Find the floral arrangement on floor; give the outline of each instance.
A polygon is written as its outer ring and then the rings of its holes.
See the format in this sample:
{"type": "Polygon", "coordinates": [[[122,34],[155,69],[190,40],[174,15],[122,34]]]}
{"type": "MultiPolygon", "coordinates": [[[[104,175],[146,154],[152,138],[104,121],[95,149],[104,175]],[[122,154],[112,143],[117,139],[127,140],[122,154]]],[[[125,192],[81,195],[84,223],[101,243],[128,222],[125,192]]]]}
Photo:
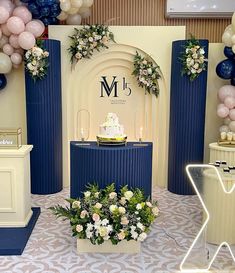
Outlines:
{"type": "Polygon", "coordinates": [[[201,72],[206,70],[207,68],[206,64],[207,60],[205,57],[205,51],[203,47],[201,47],[199,41],[195,39],[196,38],[192,36],[190,40],[188,41],[184,47],[184,51],[182,53],[180,58],[179,59],[182,63],[182,67],[181,74],[184,75],[188,75],[191,81],[195,80],[199,76],[201,72]]]}
{"type": "Polygon", "coordinates": [[[111,240],[112,244],[117,244],[121,241],[128,240],[144,241],[150,229],[150,225],[153,223],[159,212],[156,201],[152,203],[147,199],[145,198],[143,192],[137,188],[130,191],[127,186],[122,187],[118,193],[116,190],[114,184],[108,185],[104,189],[100,189],[96,184],[92,185],[89,185],[83,197],[76,200],[72,199],[66,199],[69,203],[71,207],[63,207],[59,205],[50,208],[57,217],[62,217],[70,220],[73,236],[76,236],[81,239],[89,239],[92,244],[102,244],[104,241],[111,240]]]}
{"type": "Polygon", "coordinates": [[[30,49],[26,51],[25,56],[24,54],[25,68],[26,70],[33,79],[35,81],[39,79],[43,79],[47,74],[47,70],[49,65],[48,59],[49,55],[49,52],[44,49],[43,44],[43,40],[38,40],[35,46],[30,49]]]}
{"type": "Polygon", "coordinates": [[[76,28],[74,29],[75,33],[71,36],[68,37],[72,40],[70,46],[68,50],[71,56],[71,63],[77,62],[83,58],[90,58],[93,54],[94,50],[100,51],[101,48],[108,48],[107,44],[108,44],[110,40],[114,42],[114,36],[112,32],[110,32],[108,26],[102,25],[86,25],[82,27],[84,28],[78,29],[76,28]]]}
{"type": "Polygon", "coordinates": [[[145,90],[149,93],[153,93],[157,98],[159,94],[159,88],[158,81],[161,77],[161,73],[160,68],[158,65],[154,65],[152,61],[148,58],[141,56],[137,51],[134,57],[134,61],[133,66],[134,64],[134,69],[132,73],[136,78],[139,86],[146,89],[145,90]]]}

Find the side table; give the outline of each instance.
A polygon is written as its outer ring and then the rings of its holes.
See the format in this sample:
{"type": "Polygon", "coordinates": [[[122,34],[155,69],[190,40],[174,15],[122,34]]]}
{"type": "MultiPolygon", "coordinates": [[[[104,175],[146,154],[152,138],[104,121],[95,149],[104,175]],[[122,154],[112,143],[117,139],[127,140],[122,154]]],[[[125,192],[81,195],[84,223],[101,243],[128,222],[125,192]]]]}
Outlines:
{"type": "Polygon", "coordinates": [[[24,145],[19,149],[1,149],[0,152],[0,219],[0,227],[25,227],[28,223],[32,215],[31,205],[30,182],[30,152],[34,146],[30,145],[24,145]]]}
{"type": "Polygon", "coordinates": [[[126,146],[98,146],[96,142],[84,142],[73,141],[70,143],[71,185],[71,198],[76,198],[81,196],[82,192],[86,191],[86,184],[95,182],[102,188],[109,184],[115,182],[117,189],[121,186],[127,185],[131,188],[137,187],[144,190],[145,195],[151,197],[152,187],[152,143],[148,142],[139,143],[135,142],[128,142],[126,146]]]}
{"type": "Polygon", "coordinates": [[[221,146],[216,143],[211,143],[209,144],[210,154],[210,162],[214,162],[217,160],[223,160],[227,161],[228,165],[235,165],[235,147],[225,147],[221,146]]]}

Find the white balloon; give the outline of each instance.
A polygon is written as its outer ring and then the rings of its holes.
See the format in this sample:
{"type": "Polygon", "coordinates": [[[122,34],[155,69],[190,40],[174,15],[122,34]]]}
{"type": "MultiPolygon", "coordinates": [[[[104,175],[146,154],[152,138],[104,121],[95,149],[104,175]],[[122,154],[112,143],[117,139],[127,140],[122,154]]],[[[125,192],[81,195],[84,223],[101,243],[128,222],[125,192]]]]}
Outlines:
{"type": "Polygon", "coordinates": [[[72,7],[80,8],[82,6],[83,2],[83,0],[70,0],[72,7]]]}
{"type": "Polygon", "coordinates": [[[79,9],[79,8],[72,7],[66,12],[70,15],[72,15],[77,13],[79,9]]]}
{"type": "Polygon", "coordinates": [[[0,73],[2,74],[6,74],[10,72],[12,68],[12,63],[10,57],[6,54],[2,52],[0,52],[0,73]]]}
{"type": "Polygon", "coordinates": [[[80,14],[82,19],[88,18],[91,14],[91,12],[90,8],[85,7],[81,7],[79,10],[79,14],[80,14]]]}
{"type": "Polygon", "coordinates": [[[219,129],[220,132],[229,132],[229,126],[227,125],[222,125],[219,129]]]}
{"type": "Polygon", "coordinates": [[[3,35],[2,36],[0,40],[0,48],[3,48],[4,45],[8,43],[9,40],[7,36],[3,35]]]}
{"type": "Polygon", "coordinates": [[[67,19],[68,15],[66,12],[62,11],[61,12],[57,17],[58,20],[63,21],[67,19]]]}
{"type": "Polygon", "coordinates": [[[61,10],[66,12],[70,10],[71,6],[71,5],[70,1],[64,0],[65,1],[61,1],[60,6],[61,10]]]}
{"type": "Polygon", "coordinates": [[[83,2],[82,7],[86,7],[87,8],[92,6],[94,1],[92,0],[83,0],[83,2]]]}
{"type": "Polygon", "coordinates": [[[73,15],[69,15],[67,19],[66,20],[66,24],[71,25],[80,25],[81,23],[81,16],[79,14],[75,14],[73,15]]]}

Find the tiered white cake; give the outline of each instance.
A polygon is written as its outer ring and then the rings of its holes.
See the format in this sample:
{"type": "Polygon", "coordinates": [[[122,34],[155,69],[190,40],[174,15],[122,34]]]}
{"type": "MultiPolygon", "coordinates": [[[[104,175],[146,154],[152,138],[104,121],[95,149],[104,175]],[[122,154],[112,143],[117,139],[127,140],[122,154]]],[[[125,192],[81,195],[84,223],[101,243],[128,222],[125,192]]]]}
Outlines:
{"type": "Polygon", "coordinates": [[[126,135],[124,135],[124,126],[119,124],[119,120],[116,114],[114,113],[108,113],[105,121],[99,128],[99,137],[106,138],[119,138],[126,137],[126,135]]]}

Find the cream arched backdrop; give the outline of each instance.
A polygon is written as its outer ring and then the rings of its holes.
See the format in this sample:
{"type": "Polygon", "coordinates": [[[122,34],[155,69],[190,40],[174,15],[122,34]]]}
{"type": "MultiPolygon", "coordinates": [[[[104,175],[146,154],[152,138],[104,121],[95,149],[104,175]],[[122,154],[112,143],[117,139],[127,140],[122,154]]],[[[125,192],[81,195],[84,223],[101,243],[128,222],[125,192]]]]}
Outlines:
{"type": "Polygon", "coordinates": [[[92,58],[79,61],[74,70],[71,69],[70,58],[67,51],[70,42],[68,36],[73,33],[73,27],[69,26],[49,26],[49,37],[55,39],[61,40],[62,46],[62,69],[63,135],[64,185],[67,185],[69,180],[69,142],[75,139],[76,121],[76,117],[78,109],[86,109],[90,112],[91,118],[91,122],[89,140],[95,140],[99,125],[103,122],[105,117],[108,112],[116,112],[125,128],[126,133],[129,141],[136,139],[134,127],[135,113],[137,110],[143,116],[147,111],[148,133],[145,139],[154,142],[153,165],[153,183],[162,186],[166,186],[167,180],[167,173],[169,118],[170,84],[171,56],[171,47],[172,41],[185,38],[185,27],[109,27],[114,34],[117,44],[110,44],[109,49],[99,52],[95,52],[92,58]],[[133,59],[136,49],[142,54],[150,55],[155,62],[160,66],[164,77],[159,81],[160,87],[160,94],[158,98],[150,94],[145,95],[145,91],[139,87],[135,79],[131,74],[133,67],[133,59]],[[118,87],[118,98],[110,96],[101,97],[101,86],[102,76],[105,76],[109,85],[110,85],[115,75],[118,87]],[[123,87],[123,77],[131,90],[131,96],[126,96],[123,87]]]}

